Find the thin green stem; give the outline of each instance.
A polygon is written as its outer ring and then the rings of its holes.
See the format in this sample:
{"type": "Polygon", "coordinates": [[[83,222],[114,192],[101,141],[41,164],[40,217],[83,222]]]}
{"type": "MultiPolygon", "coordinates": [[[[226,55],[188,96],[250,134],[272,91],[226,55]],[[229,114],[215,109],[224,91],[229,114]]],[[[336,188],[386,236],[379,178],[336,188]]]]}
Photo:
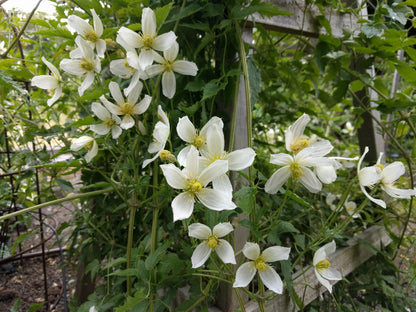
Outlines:
{"type": "Polygon", "coordinates": [[[2,221],[22,214],[40,209],[46,207],[51,206],[58,205],[64,202],[70,201],[78,199],[97,195],[114,191],[114,187],[112,187],[101,190],[99,190],[90,192],[67,196],[63,198],[47,202],[40,204],[27,208],[11,213],[1,216],[0,217],[0,221],[2,221]]]}
{"type": "Polygon", "coordinates": [[[236,296],[239,303],[240,309],[243,312],[247,311],[245,310],[245,306],[240,293],[238,288],[233,288],[234,291],[236,296]]]}
{"type": "MultiPolygon", "coordinates": [[[[133,205],[129,205],[130,212],[129,219],[128,235],[127,246],[127,258],[126,269],[129,269],[131,266],[131,258],[132,252],[133,238],[134,222],[137,205],[136,203],[131,204],[133,205]]],[[[131,296],[131,277],[129,274],[126,281],[127,285],[127,296],[131,296]]],[[[136,195],[133,195],[135,200],[136,199],[136,195]]]]}
{"type": "Polygon", "coordinates": [[[259,296],[257,297],[257,301],[259,308],[261,312],[265,312],[266,311],[265,308],[264,291],[265,293],[264,285],[260,277],[258,278],[259,292],[259,296]]]}

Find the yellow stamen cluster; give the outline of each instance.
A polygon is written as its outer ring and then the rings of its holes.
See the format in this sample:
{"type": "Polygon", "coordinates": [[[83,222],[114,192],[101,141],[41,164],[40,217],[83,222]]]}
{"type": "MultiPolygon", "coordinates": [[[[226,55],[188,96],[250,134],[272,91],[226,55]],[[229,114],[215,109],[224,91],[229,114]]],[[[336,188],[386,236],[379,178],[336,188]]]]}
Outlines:
{"type": "Polygon", "coordinates": [[[88,141],[90,142],[85,143],[84,148],[87,150],[91,150],[93,146],[94,142],[92,141],[88,141]]]}
{"type": "Polygon", "coordinates": [[[124,103],[122,103],[124,104],[120,105],[120,108],[121,114],[129,115],[133,115],[134,113],[134,107],[131,103],[127,102],[126,102],[124,103]]]}
{"type": "Polygon", "coordinates": [[[301,139],[294,141],[290,146],[290,148],[293,152],[295,155],[305,148],[309,146],[309,141],[305,139],[301,139]]]}
{"type": "Polygon", "coordinates": [[[153,37],[149,35],[145,35],[144,37],[143,35],[143,48],[151,48],[153,44],[154,40],[154,38],[153,37]]]}
{"type": "Polygon", "coordinates": [[[92,42],[96,42],[99,38],[95,32],[94,31],[90,31],[86,33],[85,34],[85,39],[92,42]]]}
{"type": "Polygon", "coordinates": [[[166,150],[162,150],[159,154],[160,159],[165,162],[170,163],[171,163],[175,162],[176,158],[175,157],[170,151],[166,150]]]}
{"type": "Polygon", "coordinates": [[[381,164],[377,164],[373,166],[380,168],[382,171],[384,168],[385,167],[381,164]]]}
{"type": "Polygon", "coordinates": [[[115,121],[113,119],[109,118],[108,118],[104,121],[104,126],[105,124],[106,128],[111,128],[115,125],[115,121]]]}
{"type": "Polygon", "coordinates": [[[211,248],[215,248],[218,244],[219,240],[218,239],[215,235],[210,235],[212,236],[209,236],[207,240],[208,244],[209,247],[211,248]]]}
{"type": "Polygon", "coordinates": [[[325,269],[329,268],[331,266],[330,262],[326,259],[324,260],[323,260],[317,263],[316,267],[318,270],[325,269]]]}
{"type": "Polygon", "coordinates": [[[259,259],[256,259],[254,263],[257,270],[262,271],[266,268],[266,264],[262,258],[257,258],[259,259]]]}
{"type": "Polygon", "coordinates": [[[289,170],[290,168],[291,175],[293,178],[298,179],[302,176],[303,170],[301,166],[296,162],[292,162],[290,165],[289,170]]]}
{"type": "Polygon", "coordinates": [[[85,59],[81,61],[80,66],[80,67],[86,71],[92,71],[94,70],[94,66],[91,62],[87,61],[85,59]]]}
{"type": "Polygon", "coordinates": [[[188,179],[187,184],[187,188],[186,190],[191,192],[192,193],[199,193],[202,189],[203,186],[202,185],[198,180],[194,179],[188,179]]]}
{"type": "Polygon", "coordinates": [[[204,142],[204,140],[202,136],[198,135],[196,135],[192,143],[195,147],[200,148],[203,146],[204,142]]]}
{"type": "Polygon", "coordinates": [[[165,71],[169,72],[172,71],[172,67],[173,63],[171,61],[167,61],[164,63],[164,67],[165,71]]]}

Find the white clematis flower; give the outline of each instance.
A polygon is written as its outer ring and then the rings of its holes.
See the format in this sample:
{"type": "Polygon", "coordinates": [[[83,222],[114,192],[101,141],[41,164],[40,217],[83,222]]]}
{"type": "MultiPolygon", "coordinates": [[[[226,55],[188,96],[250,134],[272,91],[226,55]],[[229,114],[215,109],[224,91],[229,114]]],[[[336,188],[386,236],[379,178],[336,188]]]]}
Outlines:
{"type": "Polygon", "coordinates": [[[354,213],[354,212],[356,209],[356,203],[353,201],[349,201],[349,197],[345,200],[344,206],[348,214],[354,218],[359,218],[360,216],[360,214],[358,213],[354,213]]]}
{"type": "Polygon", "coordinates": [[[227,210],[231,210],[236,208],[236,206],[229,197],[219,190],[208,188],[207,185],[216,178],[228,171],[228,162],[224,160],[219,160],[200,171],[199,157],[197,149],[192,146],[187,156],[185,169],[181,170],[172,164],[160,165],[167,182],[172,188],[183,190],[183,192],[176,196],[172,202],[173,217],[174,221],[178,220],[182,220],[190,217],[193,211],[196,198],[208,208],[216,211],[227,210]]]}
{"type": "Polygon", "coordinates": [[[309,115],[304,114],[297,119],[293,125],[289,126],[285,133],[285,142],[286,150],[290,151],[296,154],[302,150],[310,145],[310,143],[307,137],[303,135],[306,125],[309,123],[310,119],[309,115]]]}
{"type": "Polygon", "coordinates": [[[160,64],[149,65],[146,69],[146,73],[151,77],[158,75],[162,73],[162,91],[165,96],[170,99],[173,98],[176,91],[176,79],[174,73],[178,73],[184,75],[196,76],[198,68],[194,62],[187,61],[183,60],[176,60],[179,50],[179,46],[177,42],[174,42],[172,46],[168,49],[163,52],[163,57],[158,54],[159,53],[154,53],[154,60],[160,64]]]}
{"type": "MultiPolygon", "coordinates": [[[[68,25],[72,28],[79,34],[91,45],[94,50],[95,47],[97,54],[100,58],[104,58],[104,54],[106,49],[106,44],[104,40],[99,38],[103,35],[103,25],[101,21],[93,8],[91,11],[93,18],[93,22],[94,28],[86,21],[76,15],[72,15],[68,16],[68,25]]],[[[82,52],[80,51],[76,51],[75,54],[82,52]]]]}
{"type": "Polygon", "coordinates": [[[170,133],[170,125],[169,120],[166,114],[162,109],[160,105],[158,107],[158,116],[159,120],[156,124],[153,133],[154,142],[151,143],[148,148],[148,152],[155,155],[150,159],[146,159],[143,163],[142,167],[144,168],[150,163],[154,161],[164,149],[170,133]]]}
{"type": "Polygon", "coordinates": [[[416,189],[399,189],[394,186],[395,181],[397,181],[405,172],[405,168],[403,163],[398,161],[392,163],[386,166],[381,164],[381,159],[384,153],[380,153],[379,158],[375,166],[381,168],[381,177],[380,181],[382,190],[383,190],[390,196],[394,198],[410,199],[411,196],[416,196],[416,189]]]}
{"type": "Polygon", "coordinates": [[[282,294],[283,290],[283,283],[280,277],[277,273],[268,263],[277,261],[286,260],[289,258],[290,248],[277,246],[267,248],[261,254],[259,245],[255,243],[247,242],[243,248],[243,254],[252,261],[242,264],[238,269],[233,287],[245,287],[250,283],[257,271],[262,281],[267,288],[278,294],[282,294]]]}
{"type": "Polygon", "coordinates": [[[87,136],[81,136],[73,141],[70,148],[73,151],[78,151],[84,148],[85,150],[86,148],[87,152],[85,156],[86,161],[89,162],[97,155],[98,151],[98,146],[94,138],[87,136]]]}
{"type": "Polygon", "coordinates": [[[331,264],[328,260],[328,256],[334,253],[336,249],[335,241],[331,241],[331,242],[318,249],[315,253],[313,259],[314,272],[318,280],[323,286],[327,288],[330,293],[332,293],[332,286],[328,280],[341,280],[342,278],[341,273],[337,270],[331,266],[331,264]]]}
{"type": "Polygon", "coordinates": [[[78,89],[79,95],[82,96],[86,89],[90,87],[94,80],[95,73],[99,73],[101,70],[101,65],[100,61],[94,54],[93,50],[86,41],[79,36],[74,40],[78,46],[80,50],[82,55],[78,56],[70,55],[72,59],[63,59],[60,63],[60,68],[66,72],[75,75],[81,76],[85,76],[84,81],[78,89]]]}
{"type": "Polygon", "coordinates": [[[119,126],[124,129],[128,129],[134,126],[135,122],[132,116],[142,114],[147,110],[149,106],[151,101],[151,97],[147,95],[139,102],[137,102],[143,87],[143,84],[139,81],[138,83],[132,90],[128,95],[126,101],[124,98],[119,86],[116,82],[110,82],[109,85],[110,92],[117,105],[114,104],[109,101],[103,96],[100,97],[101,102],[103,103],[110,112],[116,115],[124,115],[124,116],[119,126]]]}
{"type": "Polygon", "coordinates": [[[322,184],[312,170],[307,167],[311,167],[332,166],[333,160],[323,156],[327,150],[325,146],[322,150],[317,146],[303,149],[294,156],[282,153],[278,154],[272,154],[270,161],[272,163],[283,167],[277,170],[268,180],[265,185],[265,191],[271,194],[275,194],[286,181],[291,177],[298,180],[306,188],[313,193],[319,192],[322,188],[322,184]]]}
{"type": "Polygon", "coordinates": [[[158,36],[156,32],[157,26],[155,13],[149,8],[144,8],[142,12],[141,27],[142,25],[142,33],[139,34],[125,27],[121,27],[118,33],[122,38],[126,42],[133,48],[140,49],[139,58],[139,63],[142,69],[146,69],[146,67],[152,64],[154,59],[154,50],[159,51],[164,51],[170,48],[176,40],[176,36],[173,31],[169,31],[169,32],[158,36]]]}
{"type": "Polygon", "coordinates": [[[194,146],[200,150],[198,151],[203,151],[206,147],[206,137],[208,129],[214,124],[218,125],[222,129],[224,124],[220,118],[215,116],[210,119],[204,126],[200,131],[197,130],[187,116],[178,119],[179,120],[176,129],[179,137],[189,145],[181,150],[178,155],[178,161],[181,166],[185,166],[187,155],[191,147],[194,146]]]}
{"type": "MultiPolygon", "coordinates": [[[[201,150],[201,156],[202,154],[201,162],[206,166],[214,162],[219,159],[228,161],[228,169],[234,171],[242,170],[252,165],[253,162],[256,155],[255,151],[251,148],[245,148],[233,151],[229,153],[224,150],[224,134],[222,129],[219,125],[215,123],[208,127],[206,137],[206,148],[201,150]]],[[[232,196],[233,188],[228,176],[224,174],[213,181],[214,188],[224,191],[232,196]]]]}
{"type": "Polygon", "coordinates": [[[90,125],[90,129],[96,133],[101,135],[105,135],[111,131],[113,139],[117,139],[121,134],[122,130],[119,125],[121,123],[121,119],[116,115],[112,114],[103,106],[99,103],[92,103],[92,110],[99,119],[103,121],[103,123],[96,125],[90,125]]]}
{"type": "Polygon", "coordinates": [[[361,169],[361,166],[363,159],[370,149],[366,146],[363,154],[359,160],[357,167],[357,173],[359,180],[360,187],[365,196],[373,202],[382,207],[386,209],[386,204],[383,200],[374,198],[366,191],[365,187],[369,187],[372,188],[375,184],[379,183],[382,177],[382,169],[378,166],[372,166],[361,169]]]}
{"type": "Polygon", "coordinates": [[[221,238],[233,231],[233,226],[228,222],[226,223],[218,223],[212,230],[207,226],[200,223],[194,223],[189,226],[189,236],[199,239],[204,241],[196,247],[191,258],[193,268],[201,267],[209,257],[212,251],[215,250],[220,259],[225,263],[236,264],[233,248],[227,241],[221,238]]]}
{"type": "Polygon", "coordinates": [[[57,68],[43,57],[42,56],[42,60],[51,72],[51,75],[44,75],[34,76],[31,81],[33,85],[38,87],[42,89],[50,90],[54,91],[52,98],[48,99],[47,102],[48,106],[50,106],[58,100],[62,93],[62,78],[57,68]]]}

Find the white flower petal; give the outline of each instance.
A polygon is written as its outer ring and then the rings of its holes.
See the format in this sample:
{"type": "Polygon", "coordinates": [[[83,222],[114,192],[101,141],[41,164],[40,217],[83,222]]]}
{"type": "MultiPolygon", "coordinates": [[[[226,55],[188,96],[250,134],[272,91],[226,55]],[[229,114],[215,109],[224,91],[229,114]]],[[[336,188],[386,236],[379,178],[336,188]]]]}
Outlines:
{"type": "Polygon", "coordinates": [[[379,199],[377,199],[373,197],[366,191],[365,187],[361,184],[360,185],[361,190],[368,199],[378,205],[382,207],[382,208],[386,208],[386,204],[383,200],[379,199]]]}
{"type": "Polygon", "coordinates": [[[182,171],[173,164],[163,164],[165,165],[160,165],[160,166],[168,184],[172,187],[176,189],[185,189],[186,187],[186,182],[187,178],[182,172],[182,171]]]}
{"type": "Polygon", "coordinates": [[[122,133],[122,130],[120,126],[116,125],[114,125],[111,130],[112,130],[112,137],[113,139],[117,139],[122,133]]]}
{"type": "Polygon", "coordinates": [[[109,133],[110,129],[105,126],[105,124],[99,124],[97,125],[90,125],[90,129],[94,132],[100,135],[107,135],[105,134],[109,133]]]}
{"type": "Polygon", "coordinates": [[[237,269],[236,274],[235,283],[234,281],[233,287],[246,287],[252,280],[257,270],[252,262],[248,262],[243,264],[237,269]]]}
{"type": "Polygon", "coordinates": [[[78,151],[83,148],[84,148],[85,145],[94,140],[92,137],[86,136],[81,136],[73,141],[70,148],[73,151],[78,151]]]}
{"type": "Polygon", "coordinates": [[[82,96],[86,89],[87,89],[92,85],[94,81],[94,77],[95,77],[93,72],[88,72],[85,76],[85,77],[81,85],[78,89],[79,95],[82,96]]]}
{"type": "Polygon", "coordinates": [[[186,165],[187,157],[188,154],[192,146],[193,145],[188,145],[180,151],[177,157],[178,163],[181,165],[179,166],[184,166],[186,165]]]}
{"type": "Polygon", "coordinates": [[[228,154],[228,158],[229,170],[235,171],[239,171],[244,169],[247,168],[252,165],[253,162],[256,155],[255,151],[251,148],[242,148],[244,149],[236,150],[228,154]]]}
{"type": "Polygon", "coordinates": [[[332,293],[332,286],[329,281],[325,279],[321,276],[316,268],[314,269],[315,275],[320,283],[326,288],[327,288],[330,293],[332,293]]]}
{"type": "MultiPolygon", "coordinates": [[[[134,109],[134,113],[137,114],[143,114],[148,108],[149,107],[152,100],[152,97],[148,95],[145,95],[143,99],[136,105],[135,105],[134,109]]],[[[129,94],[129,95],[133,93],[133,91],[129,94]]]]}
{"type": "Polygon", "coordinates": [[[204,188],[200,191],[196,195],[200,202],[208,208],[217,211],[227,210],[231,210],[236,208],[236,206],[230,199],[227,195],[220,191],[214,189],[204,188]]]}
{"type": "Polygon", "coordinates": [[[212,234],[212,233],[211,229],[207,226],[201,223],[194,223],[188,226],[188,235],[191,237],[197,238],[198,239],[205,240],[209,238],[212,234]]]}
{"type": "Polygon", "coordinates": [[[142,27],[142,31],[144,35],[148,35],[152,37],[156,35],[156,26],[157,28],[156,21],[156,16],[153,10],[149,8],[144,8],[142,11],[142,16],[141,21],[142,27]]]}
{"type": "Polygon", "coordinates": [[[181,193],[175,197],[171,204],[173,213],[173,218],[174,222],[178,220],[182,220],[186,219],[190,217],[192,213],[194,208],[194,204],[195,200],[193,195],[188,192],[184,192],[182,193],[181,193]]]}
{"type": "Polygon", "coordinates": [[[212,250],[206,241],[204,241],[197,246],[194,251],[191,258],[192,266],[192,268],[197,268],[201,266],[206,262],[210,255],[212,250]]]}
{"type": "Polygon", "coordinates": [[[291,155],[283,153],[278,153],[280,154],[272,154],[270,157],[270,163],[281,166],[285,166],[293,162],[293,158],[291,155]]]}
{"type": "Polygon", "coordinates": [[[177,42],[175,41],[171,46],[171,47],[163,51],[164,58],[172,62],[176,59],[179,51],[179,46],[177,42]]]}
{"type": "Polygon", "coordinates": [[[135,123],[135,122],[132,116],[130,115],[125,115],[122,120],[120,124],[120,127],[123,129],[128,129],[133,127],[135,123]]]}
{"type": "Polygon", "coordinates": [[[269,193],[270,194],[276,194],[283,184],[287,181],[290,176],[290,171],[289,166],[286,166],[279,169],[274,173],[272,175],[267,181],[265,185],[265,192],[269,193]]]}
{"type": "Polygon", "coordinates": [[[57,79],[50,75],[40,75],[38,76],[34,76],[31,81],[32,85],[38,87],[42,89],[51,90],[52,90],[58,87],[59,83],[59,82],[57,79]]]}
{"type": "Polygon", "coordinates": [[[212,180],[212,182],[213,188],[223,192],[224,193],[229,195],[230,199],[232,198],[233,188],[231,182],[229,178],[226,174],[222,174],[224,175],[221,175],[212,180]]]}
{"type": "MultiPolygon", "coordinates": [[[[198,178],[201,184],[205,186],[216,178],[224,174],[228,171],[228,161],[224,160],[217,160],[211,164],[201,172],[198,178]]],[[[189,153],[188,156],[189,158],[189,153]]]]}
{"type": "Polygon", "coordinates": [[[397,180],[400,179],[398,178],[404,174],[405,174],[405,168],[403,163],[398,161],[396,161],[384,167],[381,174],[382,174],[382,182],[386,184],[392,183],[397,180]]]}
{"type": "Polygon", "coordinates": [[[117,60],[112,60],[110,63],[110,71],[112,74],[122,78],[126,79],[130,78],[133,73],[133,71],[127,67],[125,65],[125,59],[119,59],[117,60]]]}
{"type": "Polygon", "coordinates": [[[98,151],[98,146],[95,140],[93,140],[93,145],[91,149],[89,150],[88,151],[86,155],[85,156],[86,161],[89,162],[97,155],[98,151]]]}
{"type": "Polygon", "coordinates": [[[119,30],[118,33],[121,40],[125,43],[132,48],[141,48],[142,46],[142,40],[139,34],[131,30],[126,27],[122,26],[119,30]]]}
{"type": "Polygon", "coordinates": [[[91,9],[91,11],[93,18],[93,23],[95,32],[99,38],[103,33],[103,25],[100,19],[96,13],[94,9],[91,9]]]}
{"type": "Polygon", "coordinates": [[[56,79],[61,80],[61,76],[59,71],[51,62],[47,61],[45,57],[41,56],[43,57],[41,58],[43,62],[48,68],[52,73],[53,77],[54,75],[56,79]]]}
{"type": "Polygon", "coordinates": [[[214,227],[212,232],[216,237],[220,238],[225,236],[232,232],[234,229],[230,222],[223,222],[225,223],[220,223],[215,226],[214,227]]]}
{"type": "Polygon", "coordinates": [[[328,280],[341,280],[342,278],[341,274],[339,271],[332,267],[328,267],[330,268],[318,269],[317,269],[319,274],[324,278],[328,280]]]}
{"type": "Polygon", "coordinates": [[[180,118],[179,119],[176,129],[179,137],[184,141],[191,144],[196,134],[196,130],[194,126],[187,116],[180,118]]]}
{"type": "Polygon", "coordinates": [[[292,151],[290,147],[290,146],[295,140],[300,138],[303,134],[304,130],[306,126],[309,122],[311,118],[306,114],[304,114],[296,120],[295,123],[288,128],[285,133],[285,142],[286,148],[288,151],[292,151]]]}
{"type": "Polygon", "coordinates": [[[299,180],[303,186],[308,189],[311,193],[315,193],[319,192],[322,188],[322,184],[321,183],[313,172],[308,168],[303,168],[303,171],[301,176],[299,180]]]}
{"type": "Polygon", "coordinates": [[[175,42],[177,37],[173,31],[169,31],[168,33],[165,33],[156,37],[154,40],[152,47],[154,49],[158,51],[164,51],[171,47],[174,43],[175,42]]]}
{"type": "Polygon", "coordinates": [[[167,98],[172,99],[176,91],[176,79],[174,73],[171,71],[165,71],[162,76],[162,88],[163,96],[164,94],[167,98]]]}
{"type": "Polygon", "coordinates": [[[144,49],[144,48],[140,50],[139,57],[139,64],[142,69],[146,70],[147,67],[153,63],[153,53],[151,49],[144,49]]]}
{"type": "Polygon", "coordinates": [[[327,184],[333,183],[337,178],[336,170],[335,170],[334,166],[320,166],[315,168],[315,172],[321,182],[327,184]]]}
{"type": "Polygon", "coordinates": [[[106,45],[105,41],[102,39],[98,39],[96,43],[96,48],[97,56],[101,58],[104,58],[105,55],[106,45]]]}
{"type": "Polygon", "coordinates": [[[268,265],[267,264],[264,270],[259,270],[259,275],[262,281],[267,288],[274,292],[278,294],[282,294],[283,292],[283,283],[280,277],[275,270],[268,265]]]}
{"type": "Polygon", "coordinates": [[[153,77],[158,75],[163,72],[164,72],[165,67],[163,65],[157,64],[152,64],[154,65],[149,65],[146,69],[146,71],[145,71],[149,77],[153,77]]]}
{"type": "Polygon", "coordinates": [[[246,242],[243,248],[243,252],[244,256],[251,260],[256,260],[260,255],[260,248],[258,244],[257,243],[247,242],[246,242]]]}
{"type": "Polygon", "coordinates": [[[394,198],[410,199],[411,196],[416,196],[416,189],[399,189],[390,184],[385,184],[380,187],[388,194],[388,195],[394,198]]]}
{"type": "Polygon", "coordinates": [[[268,248],[263,251],[261,255],[264,261],[267,262],[273,262],[277,261],[286,260],[289,258],[290,250],[290,248],[286,247],[277,246],[273,246],[268,248]]]}
{"type": "Polygon", "coordinates": [[[50,106],[57,101],[60,97],[62,93],[62,88],[60,85],[55,89],[53,97],[47,100],[47,105],[50,106]]]}
{"type": "Polygon", "coordinates": [[[106,119],[111,118],[111,114],[110,113],[105,107],[100,104],[96,102],[94,102],[91,107],[91,108],[94,113],[100,120],[105,121],[106,119]]]}
{"type": "Polygon", "coordinates": [[[226,240],[222,239],[221,238],[218,242],[217,247],[216,245],[215,250],[220,259],[225,263],[237,264],[236,263],[234,253],[234,251],[232,247],[226,240]]]}
{"type": "Polygon", "coordinates": [[[179,61],[175,61],[172,65],[172,69],[173,71],[178,73],[184,75],[196,76],[198,70],[197,65],[193,62],[182,60],[177,60],[179,61]]]}
{"type": "Polygon", "coordinates": [[[85,74],[86,71],[82,68],[81,67],[81,60],[75,59],[76,60],[68,59],[63,59],[60,63],[60,65],[59,65],[62,70],[70,74],[77,75],[81,75],[85,74]]]}
{"type": "Polygon", "coordinates": [[[79,34],[83,35],[88,32],[93,31],[93,27],[87,22],[81,18],[75,15],[71,15],[69,16],[68,17],[67,22],[70,27],[76,30],[79,34]]]}
{"type": "Polygon", "coordinates": [[[222,128],[221,128],[215,124],[208,128],[208,129],[206,133],[206,142],[207,146],[206,151],[207,157],[212,156],[210,157],[215,159],[215,158],[224,153],[224,136],[222,128]]]}
{"type": "Polygon", "coordinates": [[[117,82],[111,81],[109,84],[109,89],[112,96],[116,103],[120,105],[124,104],[125,100],[123,96],[119,86],[117,82]]]}
{"type": "Polygon", "coordinates": [[[360,180],[360,185],[365,186],[371,186],[379,182],[382,177],[380,168],[375,166],[370,166],[372,167],[366,167],[362,169],[358,172],[359,182],[360,180]]]}

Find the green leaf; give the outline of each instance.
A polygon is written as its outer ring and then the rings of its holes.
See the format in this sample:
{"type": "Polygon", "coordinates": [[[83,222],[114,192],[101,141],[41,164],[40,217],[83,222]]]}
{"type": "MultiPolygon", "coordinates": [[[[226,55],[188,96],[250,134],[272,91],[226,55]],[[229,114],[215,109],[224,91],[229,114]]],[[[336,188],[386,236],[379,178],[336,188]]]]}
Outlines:
{"type": "Polygon", "coordinates": [[[30,306],[27,311],[28,312],[35,312],[37,311],[47,303],[45,302],[41,302],[43,303],[37,303],[30,305],[30,306]]]}
{"type": "Polygon", "coordinates": [[[126,302],[121,306],[118,307],[113,311],[118,312],[143,312],[147,310],[148,304],[146,292],[144,289],[141,289],[135,293],[133,297],[127,297],[126,302]]]}
{"type": "Polygon", "coordinates": [[[375,36],[380,36],[385,28],[384,24],[380,23],[372,24],[369,23],[364,25],[361,28],[362,33],[368,38],[371,38],[375,36]]]}
{"type": "Polygon", "coordinates": [[[292,300],[297,306],[299,309],[303,310],[303,304],[301,299],[300,299],[293,286],[292,271],[292,265],[290,260],[282,260],[284,261],[280,261],[283,275],[289,295],[292,300]]]}
{"type": "Polygon", "coordinates": [[[140,270],[139,270],[136,268],[130,268],[128,269],[120,269],[113,272],[108,275],[110,276],[140,276],[140,270]]]}
{"type": "Polygon", "coordinates": [[[256,197],[257,189],[253,187],[246,186],[237,191],[234,195],[236,198],[236,203],[238,207],[242,209],[244,215],[248,216],[250,215],[253,208],[256,197]]]}
{"type": "Polygon", "coordinates": [[[168,16],[172,8],[173,4],[173,2],[170,2],[170,3],[162,7],[159,7],[154,10],[154,12],[156,16],[156,22],[159,28],[161,26],[168,16]]]}
{"type": "Polygon", "coordinates": [[[67,192],[72,192],[74,190],[73,186],[71,182],[60,178],[56,178],[55,180],[60,188],[64,191],[67,192]]]}
{"type": "Polygon", "coordinates": [[[19,298],[21,297],[17,298],[15,302],[12,307],[11,306],[10,312],[19,312],[20,302],[21,302],[21,298],[19,298]]]}
{"type": "Polygon", "coordinates": [[[92,262],[88,263],[88,264],[85,270],[85,273],[91,272],[91,277],[94,278],[96,274],[97,274],[100,269],[100,261],[99,263],[98,259],[94,259],[92,262]]]}
{"type": "Polygon", "coordinates": [[[69,30],[62,28],[56,28],[54,29],[41,29],[37,31],[32,33],[33,34],[38,35],[42,35],[48,37],[62,37],[68,39],[73,39],[74,36],[73,36],[69,30]]]}
{"type": "Polygon", "coordinates": [[[145,266],[147,270],[150,270],[154,268],[162,258],[166,251],[170,245],[170,244],[171,243],[167,242],[157,248],[154,252],[150,253],[150,254],[145,261],[145,266]]]}
{"type": "MultiPolygon", "coordinates": [[[[416,85],[416,70],[406,63],[399,61],[397,61],[393,64],[394,66],[402,77],[403,78],[408,82],[416,85]]],[[[392,64],[391,61],[390,64],[392,64]]]]}
{"type": "Polygon", "coordinates": [[[350,88],[352,92],[357,92],[363,89],[365,85],[364,83],[359,80],[356,80],[352,82],[351,81],[350,88]]]}
{"type": "Polygon", "coordinates": [[[203,91],[203,96],[202,101],[215,96],[222,90],[224,90],[227,84],[227,81],[222,81],[219,79],[213,79],[206,84],[203,91]]]}
{"type": "Polygon", "coordinates": [[[90,125],[95,123],[95,121],[94,117],[90,116],[88,116],[88,117],[80,119],[72,123],[65,127],[68,128],[78,128],[82,126],[90,125]]]}
{"type": "Polygon", "coordinates": [[[313,209],[313,206],[309,203],[307,202],[303,199],[291,191],[289,190],[284,191],[288,193],[288,197],[290,198],[299,204],[300,204],[306,207],[313,209]]]}
{"type": "Polygon", "coordinates": [[[282,220],[278,220],[275,226],[273,226],[272,231],[278,234],[285,233],[299,233],[299,230],[295,228],[292,224],[286,221],[282,220]]]}
{"type": "Polygon", "coordinates": [[[186,106],[186,103],[182,102],[180,103],[179,104],[179,108],[183,111],[184,111],[187,116],[191,117],[199,110],[201,106],[201,102],[197,102],[194,104],[190,106],[186,106]]]}

